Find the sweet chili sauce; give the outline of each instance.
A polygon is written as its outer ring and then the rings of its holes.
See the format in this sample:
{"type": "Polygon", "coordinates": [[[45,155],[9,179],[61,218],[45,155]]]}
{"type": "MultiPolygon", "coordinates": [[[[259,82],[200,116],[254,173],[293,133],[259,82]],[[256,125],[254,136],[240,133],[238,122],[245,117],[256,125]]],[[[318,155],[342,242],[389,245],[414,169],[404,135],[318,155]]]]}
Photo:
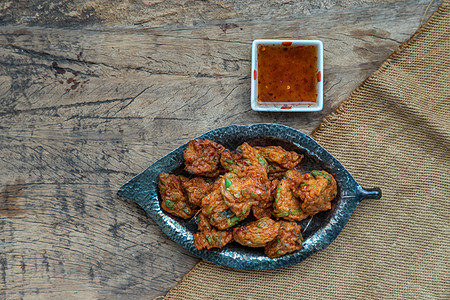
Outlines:
{"type": "Polygon", "coordinates": [[[317,46],[309,45],[286,45],[258,45],[257,51],[258,71],[258,100],[261,104],[268,103],[287,103],[300,102],[315,103],[317,100],[317,85],[320,80],[320,76],[317,71],[318,57],[318,50],[317,46]]]}

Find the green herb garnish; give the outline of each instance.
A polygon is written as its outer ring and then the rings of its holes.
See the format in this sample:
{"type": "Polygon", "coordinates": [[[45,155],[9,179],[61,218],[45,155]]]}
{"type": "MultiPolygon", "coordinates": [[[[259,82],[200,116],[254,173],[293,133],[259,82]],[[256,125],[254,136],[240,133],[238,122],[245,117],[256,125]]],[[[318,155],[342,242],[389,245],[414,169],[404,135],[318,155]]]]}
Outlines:
{"type": "Polygon", "coordinates": [[[289,212],[282,212],[278,214],[275,214],[275,217],[284,217],[289,215],[289,212]]]}
{"type": "Polygon", "coordinates": [[[330,185],[331,183],[331,178],[327,175],[322,172],[317,170],[313,170],[312,172],[311,170],[311,175],[313,175],[315,177],[321,177],[325,178],[328,182],[330,185]]]}
{"type": "Polygon", "coordinates": [[[276,196],[275,200],[275,204],[276,204],[279,198],[281,190],[281,187],[278,187],[276,196]]]}
{"type": "Polygon", "coordinates": [[[232,185],[232,183],[230,179],[226,178],[225,181],[225,188],[229,189],[228,188],[232,185]]]}
{"type": "Polygon", "coordinates": [[[176,204],[174,204],[176,203],[170,200],[166,200],[165,202],[166,206],[170,209],[174,209],[176,204]]]}
{"type": "Polygon", "coordinates": [[[235,217],[231,217],[230,219],[227,219],[227,223],[231,226],[235,225],[239,220],[240,222],[240,217],[236,216],[233,216],[235,217]]]}
{"type": "Polygon", "coordinates": [[[262,166],[266,166],[267,165],[267,161],[258,154],[258,161],[262,166]]]}

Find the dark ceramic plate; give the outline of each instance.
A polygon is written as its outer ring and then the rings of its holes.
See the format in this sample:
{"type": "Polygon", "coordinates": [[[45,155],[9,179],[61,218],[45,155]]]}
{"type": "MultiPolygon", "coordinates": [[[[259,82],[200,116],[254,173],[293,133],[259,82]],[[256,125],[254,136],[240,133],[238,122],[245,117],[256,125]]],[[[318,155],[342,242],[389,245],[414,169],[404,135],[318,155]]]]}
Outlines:
{"type": "Polygon", "coordinates": [[[187,144],[181,146],[154,163],[143,172],[130,180],[119,189],[118,195],[133,200],[142,207],[170,238],[192,253],[210,262],[220,265],[238,269],[254,269],[265,270],[286,267],[299,263],[314,253],[324,249],[338,236],[358,204],[365,198],[381,198],[381,191],[377,189],[365,190],[359,185],[343,165],[308,135],[286,126],[274,124],[255,124],[247,126],[233,125],[209,131],[197,138],[204,139],[210,139],[223,145],[232,151],[245,141],[252,145],[266,146],[271,145],[278,145],[288,150],[303,154],[304,158],[297,169],[303,173],[308,172],[314,169],[325,170],[334,176],[338,185],[338,195],[332,203],[332,209],[318,214],[300,222],[304,239],[303,248],[298,251],[273,259],[264,255],[264,248],[252,248],[244,247],[234,242],[229,244],[220,250],[197,250],[194,245],[193,236],[197,228],[194,218],[190,220],[185,220],[168,214],[161,209],[158,188],[158,175],[162,172],[184,174],[182,154],[187,144]]]}

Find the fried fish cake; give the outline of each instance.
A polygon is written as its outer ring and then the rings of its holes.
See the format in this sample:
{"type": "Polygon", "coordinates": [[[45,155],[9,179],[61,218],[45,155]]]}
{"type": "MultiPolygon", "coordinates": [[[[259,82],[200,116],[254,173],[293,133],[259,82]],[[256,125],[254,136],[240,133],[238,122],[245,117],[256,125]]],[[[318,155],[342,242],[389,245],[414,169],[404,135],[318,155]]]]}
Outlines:
{"type": "Polygon", "coordinates": [[[296,187],[297,181],[301,178],[301,174],[294,170],[289,170],[286,174],[286,178],[282,179],[279,184],[277,189],[275,198],[274,203],[274,216],[283,218],[287,220],[299,221],[305,219],[308,215],[304,213],[301,208],[301,200],[295,196],[294,191],[296,187]]]}
{"type": "Polygon", "coordinates": [[[266,159],[269,164],[268,169],[268,173],[276,173],[292,169],[298,165],[304,156],[299,154],[294,151],[287,151],[283,148],[279,146],[273,146],[261,147],[255,146],[257,147],[253,147],[258,151],[260,155],[266,159]]]}
{"type": "Polygon", "coordinates": [[[193,236],[194,242],[195,247],[200,250],[205,249],[217,248],[221,248],[233,240],[233,235],[231,230],[220,231],[215,229],[210,229],[212,230],[207,230],[195,233],[193,236]]]}
{"type": "Polygon", "coordinates": [[[295,193],[299,196],[302,201],[301,210],[306,214],[310,216],[317,214],[317,213],[331,209],[331,201],[337,196],[337,185],[333,176],[325,171],[312,170],[311,173],[304,174],[302,177],[302,181],[295,193]]]}
{"type": "Polygon", "coordinates": [[[248,215],[248,213],[253,205],[258,205],[262,194],[266,193],[266,188],[259,180],[255,180],[255,178],[249,177],[243,177],[239,178],[232,173],[228,173],[224,175],[224,182],[222,189],[223,198],[225,202],[233,213],[238,216],[248,215]]]}
{"type": "Polygon", "coordinates": [[[233,231],[233,236],[235,241],[242,245],[250,247],[263,247],[277,236],[279,232],[280,227],[280,223],[275,221],[272,219],[265,217],[258,220],[251,222],[246,225],[236,227],[233,231]]]}
{"type": "Polygon", "coordinates": [[[224,151],[221,160],[222,166],[229,172],[222,176],[224,183],[222,187],[222,192],[225,203],[229,206],[231,211],[237,216],[247,215],[252,206],[258,205],[262,208],[267,208],[267,204],[270,200],[270,182],[268,179],[266,167],[267,163],[259,154],[256,150],[247,143],[243,143],[237,150],[236,154],[232,153],[228,151],[224,151]]]}
{"type": "Polygon", "coordinates": [[[247,176],[249,169],[254,170],[261,169],[265,169],[256,172],[263,173],[267,173],[267,168],[268,164],[266,160],[261,156],[255,148],[245,142],[236,149],[236,153],[233,153],[227,149],[223,151],[221,158],[221,164],[226,171],[236,174],[238,177],[242,177],[247,176]]]}
{"type": "Polygon", "coordinates": [[[273,202],[275,198],[276,194],[276,191],[279,183],[279,179],[275,178],[275,179],[270,180],[270,199],[269,201],[265,203],[261,202],[257,205],[252,206],[252,212],[255,218],[258,219],[265,217],[271,217],[273,214],[273,202]]]}
{"type": "Polygon", "coordinates": [[[236,216],[225,202],[220,188],[216,188],[208,195],[202,199],[202,206],[201,210],[204,215],[208,218],[210,224],[217,228],[217,229],[222,230],[229,228],[235,225],[240,221],[247,217],[250,211],[240,216],[236,216]]]}
{"type": "Polygon", "coordinates": [[[158,184],[162,200],[161,207],[170,214],[178,216],[185,219],[190,218],[194,216],[197,210],[188,200],[183,188],[183,182],[185,182],[189,179],[181,175],[177,176],[172,174],[162,173],[159,176],[159,182],[158,184]]]}
{"type": "Polygon", "coordinates": [[[280,221],[280,226],[278,235],[270,242],[265,246],[265,254],[271,258],[275,258],[294,251],[302,249],[303,238],[301,234],[301,226],[295,222],[291,221],[292,222],[284,221],[280,221]]]}
{"type": "Polygon", "coordinates": [[[196,219],[199,232],[195,233],[193,236],[195,247],[200,250],[205,249],[220,248],[232,241],[233,237],[231,230],[218,230],[212,227],[209,220],[208,216],[202,211],[199,212],[196,219]]]}
{"type": "Polygon", "coordinates": [[[224,149],[222,145],[209,140],[204,140],[196,139],[189,142],[183,154],[183,156],[185,163],[185,169],[190,173],[196,175],[210,177],[214,177],[218,175],[220,171],[219,168],[220,164],[220,160],[221,154],[224,149]]]}
{"type": "Polygon", "coordinates": [[[201,211],[196,215],[197,229],[199,231],[204,231],[211,230],[212,228],[212,227],[207,216],[201,211]]]}
{"type": "Polygon", "coordinates": [[[242,156],[238,153],[234,153],[227,149],[224,149],[221,155],[220,162],[220,163],[223,168],[226,172],[230,172],[236,174],[244,167],[242,164],[242,156]]]}
{"type": "Polygon", "coordinates": [[[213,183],[214,183],[212,178],[195,177],[191,179],[183,182],[183,186],[186,192],[189,202],[197,206],[201,206],[202,199],[206,196],[212,191],[213,187],[213,183]]]}

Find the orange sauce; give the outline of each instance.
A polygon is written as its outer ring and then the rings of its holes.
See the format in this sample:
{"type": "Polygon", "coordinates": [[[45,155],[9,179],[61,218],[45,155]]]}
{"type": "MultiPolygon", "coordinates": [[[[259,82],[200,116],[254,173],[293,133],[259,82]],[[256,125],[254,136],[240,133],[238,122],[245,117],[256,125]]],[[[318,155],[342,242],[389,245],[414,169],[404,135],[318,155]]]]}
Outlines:
{"type": "Polygon", "coordinates": [[[258,70],[257,74],[258,82],[258,101],[263,104],[266,103],[283,103],[304,102],[315,103],[317,100],[317,85],[320,80],[320,76],[317,72],[318,56],[318,50],[317,46],[307,45],[294,46],[290,45],[258,45],[257,51],[258,65],[258,70]]]}

